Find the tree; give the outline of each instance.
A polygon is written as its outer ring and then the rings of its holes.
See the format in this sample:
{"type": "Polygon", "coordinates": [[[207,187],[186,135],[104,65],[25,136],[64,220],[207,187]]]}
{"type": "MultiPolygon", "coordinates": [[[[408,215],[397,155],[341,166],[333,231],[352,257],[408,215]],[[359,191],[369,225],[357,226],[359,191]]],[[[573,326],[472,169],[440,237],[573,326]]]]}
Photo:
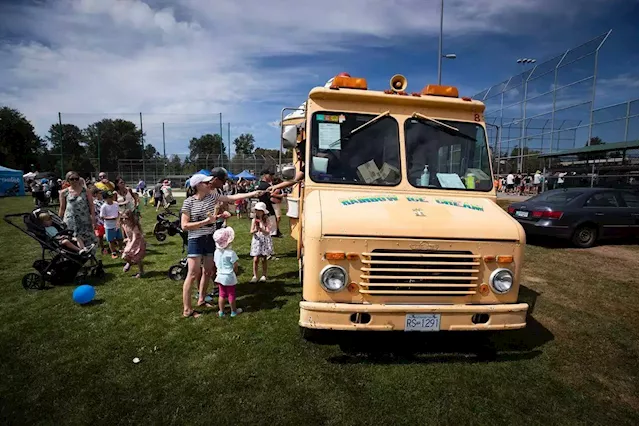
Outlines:
{"type": "MultiPolygon", "coordinates": [[[[603,159],[607,157],[607,152],[601,152],[599,153],[591,153],[593,154],[586,153],[582,153],[577,156],[578,160],[583,161],[588,160],[603,159]]],[[[587,146],[604,145],[605,143],[601,138],[596,136],[597,137],[591,137],[588,142],[585,143],[585,147],[587,146]]]]}
{"type": "Polygon", "coordinates": [[[144,159],[159,159],[163,158],[162,156],[153,145],[149,144],[147,144],[144,149],[144,159]]]}
{"type": "Polygon", "coordinates": [[[171,174],[181,174],[182,172],[182,161],[178,155],[174,154],[168,164],[168,172],[171,174]]]}
{"type": "Polygon", "coordinates": [[[242,134],[234,140],[235,150],[236,155],[249,155],[253,153],[255,144],[255,139],[253,135],[249,133],[245,134],[242,134]]]}
{"type": "MultiPolygon", "coordinates": [[[[259,155],[267,157],[270,157],[274,159],[278,159],[279,157],[279,150],[277,149],[272,149],[256,148],[254,152],[255,155],[259,155]]],[[[283,154],[283,158],[285,158],[284,152],[283,154]]]]}
{"type": "Polygon", "coordinates": [[[189,157],[190,161],[195,161],[199,159],[205,159],[209,155],[218,155],[225,154],[225,148],[221,136],[217,134],[205,134],[198,138],[192,138],[189,143],[189,148],[190,152],[189,157]]]}
{"type": "Polygon", "coordinates": [[[70,170],[74,170],[84,176],[94,171],[97,165],[92,164],[91,160],[87,154],[86,145],[86,139],[84,134],[76,125],[70,124],[65,124],[61,125],[56,123],[51,125],[46,140],[52,145],[49,154],[55,165],[55,170],[60,170],[61,161],[65,172],[70,170]]]}
{"type": "Polygon", "coordinates": [[[139,159],[143,158],[143,151],[141,145],[142,133],[133,122],[120,119],[104,119],[88,126],[84,131],[87,142],[87,151],[90,157],[100,158],[100,170],[113,171],[118,170],[118,159],[139,159]]]}
{"type": "Polygon", "coordinates": [[[38,160],[46,151],[46,146],[43,140],[35,134],[34,128],[24,115],[17,110],[7,107],[0,107],[0,162],[4,166],[25,171],[31,171],[33,163],[34,168],[38,168],[38,160]]]}

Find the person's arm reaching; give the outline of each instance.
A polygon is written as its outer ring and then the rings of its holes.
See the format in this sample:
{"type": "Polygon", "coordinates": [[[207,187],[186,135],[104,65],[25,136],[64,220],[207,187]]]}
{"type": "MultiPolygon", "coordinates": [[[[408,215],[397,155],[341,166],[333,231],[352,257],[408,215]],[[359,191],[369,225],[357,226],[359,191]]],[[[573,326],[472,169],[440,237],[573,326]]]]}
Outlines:
{"type": "Polygon", "coordinates": [[[218,201],[223,202],[228,202],[245,199],[248,198],[256,198],[260,196],[265,192],[263,191],[258,190],[248,193],[243,193],[232,195],[221,195],[218,197],[218,201]]]}
{"type": "Polygon", "coordinates": [[[275,191],[281,189],[287,188],[295,185],[304,179],[304,173],[301,171],[297,171],[296,175],[292,181],[285,181],[269,188],[269,191],[273,193],[275,191]]]}

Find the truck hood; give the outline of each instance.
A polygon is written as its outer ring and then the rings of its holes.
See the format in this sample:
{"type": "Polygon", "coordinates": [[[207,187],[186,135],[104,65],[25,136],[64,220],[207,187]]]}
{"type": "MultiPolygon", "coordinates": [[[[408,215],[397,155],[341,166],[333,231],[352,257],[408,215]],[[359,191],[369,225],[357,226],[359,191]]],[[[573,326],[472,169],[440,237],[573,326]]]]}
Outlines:
{"type": "Polygon", "coordinates": [[[498,240],[521,241],[524,235],[522,227],[494,202],[488,199],[471,197],[420,195],[384,193],[372,193],[345,191],[314,191],[310,196],[316,195],[319,199],[322,236],[345,236],[452,239],[479,240],[498,240]]]}

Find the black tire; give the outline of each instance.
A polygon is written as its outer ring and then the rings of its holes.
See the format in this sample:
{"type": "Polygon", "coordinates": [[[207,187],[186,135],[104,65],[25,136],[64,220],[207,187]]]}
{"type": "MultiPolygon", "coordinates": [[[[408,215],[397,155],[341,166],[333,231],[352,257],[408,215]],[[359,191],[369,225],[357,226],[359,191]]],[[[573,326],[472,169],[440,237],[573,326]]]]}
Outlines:
{"type": "Polygon", "coordinates": [[[77,286],[79,286],[87,283],[88,275],[83,273],[78,275],[74,278],[74,284],[77,286]]]}
{"type": "Polygon", "coordinates": [[[582,248],[587,248],[591,247],[596,244],[597,238],[597,230],[594,226],[588,225],[582,225],[577,228],[574,232],[572,238],[572,243],[576,246],[582,248]]]}
{"type": "Polygon", "coordinates": [[[25,290],[41,290],[45,288],[45,282],[43,278],[40,274],[34,273],[29,273],[22,277],[22,285],[25,290]]]}
{"type": "Polygon", "coordinates": [[[105,273],[104,269],[102,265],[98,265],[94,271],[94,276],[99,279],[104,278],[105,274],[105,273]]]}
{"type": "Polygon", "coordinates": [[[336,343],[335,339],[335,335],[332,331],[328,330],[308,329],[310,328],[300,327],[301,337],[306,341],[310,343],[322,345],[330,345],[336,343]]]}
{"type": "Polygon", "coordinates": [[[182,266],[182,265],[177,264],[170,267],[168,272],[168,276],[171,280],[176,281],[184,281],[187,275],[187,268],[182,266]]]}
{"type": "Polygon", "coordinates": [[[165,241],[167,237],[167,235],[163,233],[156,233],[155,236],[158,241],[161,242],[165,241]]]}

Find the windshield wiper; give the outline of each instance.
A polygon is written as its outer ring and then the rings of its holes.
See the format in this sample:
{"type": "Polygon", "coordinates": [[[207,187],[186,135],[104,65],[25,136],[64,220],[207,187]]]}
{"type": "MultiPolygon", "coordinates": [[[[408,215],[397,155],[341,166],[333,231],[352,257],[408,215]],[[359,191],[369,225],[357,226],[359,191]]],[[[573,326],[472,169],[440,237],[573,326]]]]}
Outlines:
{"type": "Polygon", "coordinates": [[[457,128],[432,118],[416,112],[412,113],[412,118],[417,119],[424,124],[428,125],[435,128],[444,128],[450,131],[446,133],[452,133],[463,137],[474,142],[477,142],[477,139],[462,132],[457,128]]]}
{"type": "Polygon", "coordinates": [[[367,127],[380,119],[389,115],[391,111],[386,111],[366,122],[360,126],[354,129],[347,135],[342,137],[329,145],[329,149],[332,149],[332,147],[337,145],[344,140],[349,138],[367,127]]]}

